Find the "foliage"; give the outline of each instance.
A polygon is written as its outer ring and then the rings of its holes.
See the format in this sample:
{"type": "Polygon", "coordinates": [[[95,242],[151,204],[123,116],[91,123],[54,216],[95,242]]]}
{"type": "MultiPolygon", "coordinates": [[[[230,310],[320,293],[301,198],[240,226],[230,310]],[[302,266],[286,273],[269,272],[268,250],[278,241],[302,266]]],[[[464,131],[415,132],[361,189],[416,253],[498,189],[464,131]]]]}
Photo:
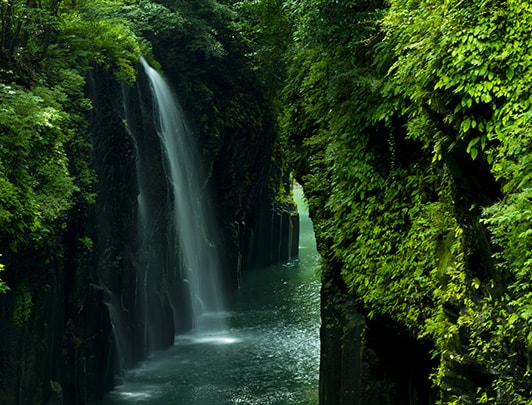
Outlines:
{"type": "Polygon", "coordinates": [[[54,39],[58,26],[58,10],[60,2],[54,0],[36,3],[32,1],[9,0],[0,2],[0,54],[8,61],[20,68],[31,68],[31,64],[40,61],[49,46],[54,39]]]}
{"type": "Polygon", "coordinates": [[[92,189],[94,175],[89,168],[91,149],[87,134],[86,111],[91,108],[90,101],[84,97],[85,78],[90,68],[98,66],[112,70],[119,79],[128,82],[135,80],[135,69],[142,47],[127,22],[114,15],[116,9],[122,7],[125,2],[108,0],[67,2],[53,1],[14,1],[0,2],[0,156],[0,246],[5,255],[8,272],[17,271],[10,264],[18,254],[28,249],[35,251],[56,243],[57,237],[66,226],[70,211],[94,200],[92,189]]]}
{"type": "MultiPolygon", "coordinates": [[[[453,293],[440,287],[436,292],[441,303],[455,302],[458,308],[464,308],[454,323],[442,319],[439,328],[433,329],[435,342],[442,352],[442,361],[438,376],[443,377],[454,360],[474,364],[486,373],[494,375],[491,387],[477,387],[477,400],[490,398],[499,403],[516,403],[527,398],[522,394],[529,389],[524,377],[527,368],[523,349],[528,346],[528,326],[514,321],[527,309],[515,304],[525,301],[530,293],[523,275],[530,266],[526,258],[531,243],[527,240],[527,188],[517,193],[510,186],[515,182],[505,166],[509,164],[518,173],[528,172],[526,162],[529,158],[527,131],[529,126],[527,112],[530,108],[529,96],[526,91],[532,66],[528,50],[531,32],[528,23],[532,15],[530,3],[517,1],[447,2],[443,8],[436,2],[430,6],[398,1],[393,2],[385,24],[390,44],[398,55],[390,70],[390,79],[385,87],[385,95],[389,94],[392,110],[408,117],[407,136],[434,147],[434,159],[448,159],[458,148],[463,148],[473,160],[481,159],[493,164],[486,167],[499,180],[508,181],[503,202],[491,201],[491,207],[485,209],[485,223],[489,224],[493,235],[490,243],[499,245],[498,249],[491,249],[496,261],[496,270],[473,268],[467,260],[467,247],[461,264],[462,282],[469,287],[453,293]],[[466,349],[454,347],[453,339],[459,337],[466,349]],[[458,354],[459,360],[445,358],[445,352],[458,354]],[[515,351],[514,355],[502,360],[500,354],[515,351]],[[520,151],[521,162],[516,164],[515,148],[520,151]],[[453,334],[437,332],[448,329],[457,331],[453,334]],[[509,233],[509,224],[515,225],[509,233]]],[[[463,235],[463,243],[471,243],[468,238],[482,239],[484,231],[475,231],[471,236],[463,235]]],[[[480,229],[473,218],[468,225],[480,229]]],[[[485,170],[486,166],[481,160],[476,166],[485,170]]],[[[456,210],[461,210],[459,201],[455,201],[456,210]]],[[[490,254],[478,248],[477,252],[483,255],[490,254]]],[[[436,378],[441,385],[446,381],[436,378]]],[[[489,267],[486,259],[483,266],[489,267]]],[[[469,215],[474,218],[473,210],[469,215]]]]}
{"type": "Polygon", "coordinates": [[[69,135],[65,130],[66,115],[57,100],[66,99],[62,92],[42,87],[36,87],[30,92],[19,86],[0,84],[0,97],[2,101],[0,112],[0,125],[2,129],[2,141],[0,149],[1,196],[0,213],[0,227],[3,231],[2,240],[9,240],[9,247],[14,251],[20,243],[37,242],[49,236],[56,221],[60,221],[65,212],[71,207],[71,196],[75,189],[72,178],[68,170],[68,161],[63,145],[69,141],[69,135]]]}
{"type": "Polygon", "coordinates": [[[138,41],[132,31],[123,22],[109,18],[98,20],[88,20],[86,14],[81,12],[73,12],[64,16],[63,23],[63,28],[60,39],[64,39],[67,43],[73,41],[78,47],[77,52],[73,56],[86,65],[95,65],[114,71],[118,80],[131,83],[135,81],[136,75],[134,66],[140,57],[140,47],[138,41]],[[83,44],[80,50],[79,43],[83,44]]]}
{"type": "Polygon", "coordinates": [[[260,80],[264,82],[268,93],[268,98],[275,107],[279,108],[277,94],[281,88],[282,82],[286,76],[286,52],[290,42],[292,28],[290,23],[288,10],[280,0],[256,0],[236,2],[235,7],[239,17],[233,24],[236,30],[240,33],[248,48],[247,56],[251,68],[259,74],[260,80]]]}
{"type": "Polygon", "coordinates": [[[27,79],[37,79],[37,66],[42,63],[46,67],[47,60],[59,58],[66,63],[73,63],[83,71],[91,64],[114,68],[120,79],[134,80],[133,65],[138,61],[140,50],[138,41],[126,22],[113,16],[114,10],[123,6],[128,1],[110,0],[63,2],[55,0],[34,2],[30,1],[13,0],[0,2],[0,51],[6,64],[3,68],[9,68],[27,79]]]}
{"type": "MultiPolygon", "coordinates": [[[[466,142],[468,152],[474,160],[493,141],[498,139],[507,123],[529,109],[530,103],[526,91],[531,60],[528,50],[531,34],[528,24],[532,10],[526,1],[504,1],[460,2],[450,0],[442,7],[439,2],[429,2],[422,7],[413,2],[393,1],[385,23],[389,38],[387,46],[392,47],[398,56],[390,71],[392,79],[386,90],[393,92],[395,108],[389,111],[400,111],[417,124],[435,115],[439,115],[438,120],[454,134],[440,133],[439,147],[452,147],[459,142],[466,142]]],[[[409,135],[415,138],[422,137],[423,133],[416,133],[416,128],[423,130],[422,126],[414,125],[409,135]]]]}
{"type": "Polygon", "coordinates": [[[523,403],[530,400],[528,355],[532,333],[529,325],[531,292],[530,171],[530,95],[527,90],[532,68],[529,49],[532,8],[526,1],[437,1],[341,2],[315,0],[285,3],[294,21],[294,41],[284,94],[283,130],[294,144],[298,180],[303,183],[323,255],[340,269],[342,287],[352,293],[368,316],[387,316],[407,328],[412,335],[431,340],[439,363],[432,377],[440,391],[440,403],[523,403]],[[463,370],[463,385],[453,384],[455,370],[463,370]]]}
{"type": "MultiPolygon", "coordinates": [[[[135,65],[141,53],[160,62],[194,116],[208,159],[220,159],[212,166],[221,190],[234,205],[224,208],[240,215],[262,194],[266,183],[276,197],[285,194],[284,182],[290,168],[284,156],[289,152],[297,180],[304,185],[321,252],[338,271],[332,279],[323,279],[352,294],[369,317],[390,317],[416,337],[431,340],[438,363],[432,377],[441,394],[440,403],[523,403],[530,401],[529,354],[532,347],[532,231],[532,148],[532,119],[529,86],[532,73],[532,5],[524,0],[392,0],[344,1],[326,0],[172,1],[126,0],[30,1],[0,1],[0,246],[10,273],[9,258],[31,245],[38,248],[54,241],[64,228],[74,207],[94,200],[91,187],[95,177],[88,168],[91,152],[84,115],[91,105],[83,93],[87,71],[96,66],[111,70],[119,80],[130,83],[135,80],[135,65]],[[224,160],[244,155],[238,173],[225,174],[224,160]],[[463,386],[452,383],[455,369],[475,370],[462,373],[463,386]]],[[[17,318],[22,324],[31,310],[31,299],[20,286],[17,318]]]]}

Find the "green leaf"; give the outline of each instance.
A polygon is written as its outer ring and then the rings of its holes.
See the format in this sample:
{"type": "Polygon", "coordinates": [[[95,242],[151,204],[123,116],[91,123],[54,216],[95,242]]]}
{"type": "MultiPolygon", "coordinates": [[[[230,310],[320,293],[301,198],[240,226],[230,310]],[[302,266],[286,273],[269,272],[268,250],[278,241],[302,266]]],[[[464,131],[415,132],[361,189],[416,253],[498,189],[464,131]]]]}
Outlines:
{"type": "Polygon", "coordinates": [[[506,71],[506,76],[508,80],[512,80],[514,77],[514,70],[513,66],[510,66],[506,71]]]}
{"type": "Polygon", "coordinates": [[[461,129],[464,133],[465,132],[469,131],[472,122],[471,119],[468,118],[464,120],[461,125],[461,129]]]}

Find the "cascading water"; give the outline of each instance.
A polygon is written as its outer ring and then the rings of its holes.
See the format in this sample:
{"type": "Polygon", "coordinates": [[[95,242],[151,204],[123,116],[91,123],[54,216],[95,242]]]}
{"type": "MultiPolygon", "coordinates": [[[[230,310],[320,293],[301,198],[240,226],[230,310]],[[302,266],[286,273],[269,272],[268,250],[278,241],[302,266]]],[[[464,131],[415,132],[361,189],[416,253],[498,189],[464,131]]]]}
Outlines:
{"type": "MultiPolygon", "coordinates": [[[[141,62],[150,83],[154,104],[154,118],[164,158],[164,169],[172,194],[171,199],[173,203],[171,231],[175,233],[180,255],[184,279],[189,288],[195,331],[202,334],[209,329],[219,330],[223,328],[223,303],[220,282],[220,260],[216,246],[212,239],[214,234],[213,219],[209,209],[208,194],[205,190],[202,168],[196,145],[186,124],[183,112],[176,98],[162,76],[142,58],[141,62]],[[206,324],[205,319],[211,321],[206,324]]],[[[142,202],[142,193],[138,201],[142,202]]]]}
{"type": "MultiPolygon", "coordinates": [[[[224,330],[223,303],[220,280],[220,262],[216,244],[213,240],[215,233],[214,221],[209,209],[209,202],[197,147],[187,126],[180,105],[162,76],[141,59],[145,74],[137,88],[137,97],[131,97],[130,89],[124,89],[124,104],[127,126],[134,148],[137,187],[138,191],[136,212],[138,233],[135,265],[135,304],[137,315],[135,326],[136,341],[143,342],[145,350],[161,349],[172,345],[175,334],[191,328],[195,334],[217,333],[224,330]],[[150,95],[146,96],[146,81],[149,85],[150,95]]],[[[119,356],[123,364],[132,364],[127,360],[130,343],[126,337],[126,342],[118,342],[119,356]]],[[[117,304],[110,303],[115,326],[119,327],[121,316],[128,318],[127,309],[112,311],[117,304]]],[[[119,333],[115,333],[116,340],[122,340],[119,333]]]]}
{"type": "MultiPolygon", "coordinates": [[[[206,178],[203,174],[195,143],[187,129],[180,106],[162,77],[143,60],[134,86],[121,85],[104,72],[94,72],[89,78],[87,92],[94,106],[89,118],[93,155],[92,167],[98,178],[95,188],[96,202],[89,213],[91,226],[89,232],[94,244],[93,257],[99,284],[102,288],[113,329],[114,345],[106,366],[109,374],[117,375],[136,366],[151,352],[168,348],[174,344],[176,335],[186,335],[186,339],[227,339],[219,260],[217,246],[221,237],[210,213],[206,178]]],[[[89,350],[101,350],[92,346],[89,350]]]]}
{"type": "MultiPolygon", "coordinates": [[[[241,288],[228,295],[226,313],[220,294],[219,265],[213,228],[210,217],[204,177],[179,105],[162,77],[144,61],[135,86],[117,89],[106,99],[107,91],[98,92],[95,85],[95,143],[99,184],[96,217],[97,254],[101,283],[105,286],[119,355],[125,369],[124,380],[104,400],[104,404],[141,403],[162,405],[167,404],[222,405],[237,404],[310,405],[317,403],[319,351],[319,280],[316,275],[318,257],[314,242],[300,247],[309,254],[286,263],[262,268],[242,275],[241,288]]],[[[265,228],[263,241],[272,238],[264,255],[282,258],[277,228],[286,228],[285,221],[265,228]]]]}
{"type": "Polygon", "coordinates": [[[186,335],[180,336],[169,350],[153,353],[149,358],[127,373],[126,382],[105,397],[102,405],[129,405],[133,403],[147,405],[233,405],[237,404],[304,405],[315,405],[319,402],[318,389],[320,354],[320,281],[318,275],[320,260],[316,247],[312,224],[305,206],[301,189],[297,189],[294,194],[298,202],[302,216],[299,258],[277,265],[272,265],[242,274],[241,287],[228,293],[227,301],[230,336],[226,334],[201,338],[186,335]]]}

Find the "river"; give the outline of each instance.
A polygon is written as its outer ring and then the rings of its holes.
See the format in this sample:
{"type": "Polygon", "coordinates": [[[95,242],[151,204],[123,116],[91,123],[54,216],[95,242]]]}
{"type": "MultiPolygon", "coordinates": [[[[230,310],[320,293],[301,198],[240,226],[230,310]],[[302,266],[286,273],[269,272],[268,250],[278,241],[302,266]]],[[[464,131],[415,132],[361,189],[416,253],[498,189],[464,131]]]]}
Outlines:
{"type": "Polygon", "coordinates": [[[286,263],[244,273],[240,288],[227,297],[228,310],[225,314],[228,326],[227,332],[200,335],[178,335],[171,349],[153,353],[135,369],[128,371],[124,377],[124,383],[108,394],[100,404],[214,405],[316,405],[318,401],[319,351],[319,257],[316,251],[313,230],[301,189],[296,188],[294,195],[299,207],[301,221],[299,258],[286,263]]]}

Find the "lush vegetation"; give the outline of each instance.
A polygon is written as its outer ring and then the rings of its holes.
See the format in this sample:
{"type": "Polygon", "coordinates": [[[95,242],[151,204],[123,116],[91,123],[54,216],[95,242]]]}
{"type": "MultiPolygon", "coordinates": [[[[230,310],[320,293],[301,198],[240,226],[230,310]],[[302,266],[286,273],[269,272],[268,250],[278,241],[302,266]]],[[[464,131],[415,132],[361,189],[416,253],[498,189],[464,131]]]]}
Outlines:
{"type": "Polygon", "coordinates": [[[530,143],[530,77],[532,70],[530,51],[532,8],[527,1],[347,1],[314,0],[285,3],[295,21],[288,79],[284,91],[284,131],[297,147],[294,156],[298,177],[306,189],[324,255],[338,267],[345,290],[352,294],[369,317],[390,317],[405,327],[415,337],[431,341],[439,364],[431,377],[441,393],[440,403],[526,403],[530,402],[529,353],[532,335],[530,309],[531,286],[530,143]],[[457,383],[456,373],[466,382],[457,383]]]}
{"type": "MultiPolygon", "coordinates": [[[[134,79],[134,66],[140,54],[140,45],[129,27],[124,22],[110,16],[109,12],[122,3],[113,1],[68,2],[54,1],[13,1],[0,2],[0,247],[8,273],[12,262],[22,255],[31,256],[33,252],[56,246],[59,232],[64,229],[69,212],[79,212],[80,207],[93,199],[91,188],[94,177],[88,167],[91,149],[87,133],[86,112],[92,107],[84,95],[85,82],[89,69],[95,66],[102,66],[113,70],[117,76],[130,81],[134,79]]],[[[11,272],[11,280],[17,276],[11,272]]]]}
{"type": "MultiPolygon", "coordinates": [[[[164,66],[200,129],[207,156],[247,156],[238,173],[222,174],[225,160],[220,159],[212,165],[230,212],[244,212],[268,182],[284,177],[287,168],[282,156],[289,148],[297,179],[304,184],[322,253],[338,272],[334,282],[357,300],[362,311],[371,318],[389,317],[404,327],[413,337],[431,342],[437,364],[431,379],[441,393],[440,403],[526,403],[531,400],[530,353],[532,346],[532,122],[530,86],[532,71],[532,6],[526,0],[347,0],[249,0],[239,2],[118,0],[38,1],[0,0],[0,232],[1,272],[16,278],[9,268],[15,257],[54,245],[70,217],[94,200],[86,112],[92,107],[83,92],[87,76],[94,67],[111,70],[120,81],[135,81],[135,65],[141,53],[164,66]],[[275,167],[257,167],[262,151],[272,151],[275,167]],[[262,134],[278,130],[282,133],[281,144],[262,134]],[[456,385],[457,373],[468,382],[456,385]]],[[[0,281],[0,293],[8,288],[0,281]]]]}

